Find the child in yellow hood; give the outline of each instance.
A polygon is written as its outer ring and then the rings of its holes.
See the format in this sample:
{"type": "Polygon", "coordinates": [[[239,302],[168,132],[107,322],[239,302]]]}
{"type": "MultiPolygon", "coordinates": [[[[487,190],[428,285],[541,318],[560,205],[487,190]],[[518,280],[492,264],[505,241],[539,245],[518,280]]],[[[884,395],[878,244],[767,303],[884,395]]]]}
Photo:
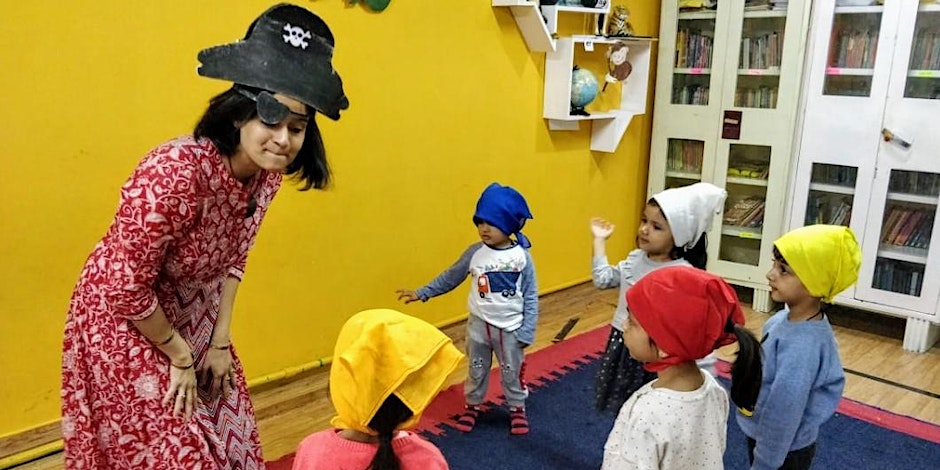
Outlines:
{"type": "Polygon", "coordinates": [[[309,435],[298,447],[292,470],[320,470],[344,468],[382,470],[394,468],[402,470],[447,470],[448,466],[442,454],[434,445],[415,434],[404,430],[417,424],[423,411],[444,385],[448,376],[458,365],[463,356],[448,337],[435,327],[421,320],[393,310],[377,309],[360,312],[350,318],[343,327],[336,342],[330,374],[330,396],[337,413],[331,423],[334,428],[309,435]]]}
{"type": "Polygon", "coordinates": [[[860,248],[852,231],[846,227],[830,225],[811,225],[788,232],[774,242],[774,265],[767,275],[773,300],[787,305],[764,324],[762,344],[764,367],[760,394],[753,412],[742,412],[737,415],[737,421],[748,440],[751,470],[809,469],[813,461],[820,426],[834,414],[844,388],[845,380],[836,340],[824,308],[833,298],[856,282],[861,260],[860,248]]]}

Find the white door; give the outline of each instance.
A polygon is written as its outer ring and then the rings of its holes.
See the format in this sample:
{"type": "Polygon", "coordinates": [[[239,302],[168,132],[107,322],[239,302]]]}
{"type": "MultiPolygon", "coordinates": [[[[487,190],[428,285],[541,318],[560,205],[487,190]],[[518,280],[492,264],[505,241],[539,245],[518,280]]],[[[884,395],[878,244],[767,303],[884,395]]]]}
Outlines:
{"type": "MultiPolygon", "coordinates": [[[[804,87],[805,100],[798,165],[795,171],[790,217],[788,229],[819,223],[849,226],[863,244],[876,159],[881,139],[880,134],[888,91],[898,11],[881,5],[858,7],[836,6],[836,0],[815,1],[811,30],[807,76],[804,87]]],[[[854,285],[841,296],[851,298],[856,294],[854,285]]]]}
{"type": "Polygon", "coordinates": [[[886,16],[889,9],[898,9],[897,38],[886,103],[868,220],[866,225],[863,267],[856,294],[860,299],[909,309],[931,315],[935,314],[940,293],[940,244],[934,236],[938,229],[937,210],[940,203],[940,58],[936,54],[940,49],[940,4],[919,4],[913,1],[897,1],[886,4],[886,16]]]}

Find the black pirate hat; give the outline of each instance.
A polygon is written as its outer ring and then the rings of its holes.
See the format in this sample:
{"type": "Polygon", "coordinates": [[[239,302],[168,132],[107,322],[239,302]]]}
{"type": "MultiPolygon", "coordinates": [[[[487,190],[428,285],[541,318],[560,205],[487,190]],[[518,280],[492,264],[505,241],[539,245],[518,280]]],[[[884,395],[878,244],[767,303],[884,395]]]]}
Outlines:
{"type": "Polygon", "coordinates": [[[342,81],[331,65],[334,43],[334,38],[325,22],[313,13],[301,7],[287,4],[278,4],[267,10],[251,24],[244,39],[233,43],[209,48],[199,52],[198,59],[202,64],[198,69],[199,75],[216,78],[289,96],[298,100],[334,120],[340,119],[340,110],[348,108],[349,102],[343,91],[342,81]]]}

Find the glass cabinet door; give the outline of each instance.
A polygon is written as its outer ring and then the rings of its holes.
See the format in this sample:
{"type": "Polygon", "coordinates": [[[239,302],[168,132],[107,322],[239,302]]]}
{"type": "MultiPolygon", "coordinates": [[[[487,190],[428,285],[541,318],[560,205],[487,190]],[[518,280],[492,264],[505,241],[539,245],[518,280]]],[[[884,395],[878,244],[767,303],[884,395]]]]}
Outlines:
{"type": "Polygon", "coordinates": [[[708,106],[709,94],[712,87],[712,70],[717,13],[716,9],[681,9],[677,17],[676,42],[672,90],[672,104],[678,104],[708,106]]]}
{"type": "Polygon", "coordinates": [[[821,163],[813,163],[806,208],[803,225],[824,224],[850,226],[858,170],[856,167],[821,163]]]}
{"type": "Polygon", "coordinates": [[[727,199],[725,205],[719,251],[719,260],[755,266],[760,263],[760,251],[770,164],[771,147],[762,145],[730,144],[726,182],[727,199]]]}
{"type": "Polygon", "coordinates": [[[918,9],[914,28],[904,96],[908,98],[931,99],[940,99],[940,3],[923,3],[918,9]]]}
{"type": "Polygon", "coordinates": [[[940,174],[933,173],[899,170],[892,170],[881,225],[881,230],[872,284],[872,288],[915,297],[921,296],[929,251],[940,192],[940,174]]]}
{"type": "Polygon", "coordinates": [[[854,96],[870,97],[878,49],[884,6],[875,4],[872,0],[868,6],[853,6],[863,2],[847,0],[836,0],[831,27],[826,74],[823,93],[827,95],[854,96]]]}
{"type": "Polygon", "coordinates": [[[781,72],[781,64],[787,15],[787,2],[771,2],[767,0],[752,0],[745,2],[742,22],[734,102],[734,106],[748,108],[776,108],[781,72]]]}
{"type": "Polygon", "coordinates": [[[700,140],[669,138],[667,144],[667,157],[665,177],[665,189],[689,185],[701,181],[704,156],[705,142],[700,140]]]}

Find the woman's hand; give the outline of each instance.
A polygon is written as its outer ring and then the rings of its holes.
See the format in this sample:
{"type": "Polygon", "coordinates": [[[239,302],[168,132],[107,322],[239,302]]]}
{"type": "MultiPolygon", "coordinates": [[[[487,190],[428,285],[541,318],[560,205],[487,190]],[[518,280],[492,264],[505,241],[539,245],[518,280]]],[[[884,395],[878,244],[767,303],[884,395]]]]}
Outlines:
{"type": "Polygon", "coordinates": [[[595,217],[591,219],[591,229],[593,236],[597,239],[601,239],[605,240],[609,238],[614,231],[615,225],[604,219],[599,217],[595,217]]]}
{"type": "Polygon", "coordinates": [[[404,300],[405,304],[407,304],[416,301],[421,300],[413,290],[400,289],[395,291],[398,295],[398,300],[404,300]]]}
{"type": "Polygon", "coordinates": [[[197,373],[200,385],[208,390],[210,399],[214,400],[221,393],[228,395],[235,386],[234,371],[233,372],[231,350],[227,348],[223,349],[214,348],[210,346],[203,363],[197,373]]]}
{"type": "Polygon", "coordinates": [[[171,362],[170,369],[170,381],[169,388],[162,401],[164,406],[173,403],[173,416],[179,416],[182,414],[185,420],[189,420],[193,413],[197,397],[196,385],[197,386],[195,369],[191,357],[177,363],[171,362]],[[187,364],[189,367],[183,369],[187,364]],[[191,362],[182,362],[187,360],[191,362]]]}

